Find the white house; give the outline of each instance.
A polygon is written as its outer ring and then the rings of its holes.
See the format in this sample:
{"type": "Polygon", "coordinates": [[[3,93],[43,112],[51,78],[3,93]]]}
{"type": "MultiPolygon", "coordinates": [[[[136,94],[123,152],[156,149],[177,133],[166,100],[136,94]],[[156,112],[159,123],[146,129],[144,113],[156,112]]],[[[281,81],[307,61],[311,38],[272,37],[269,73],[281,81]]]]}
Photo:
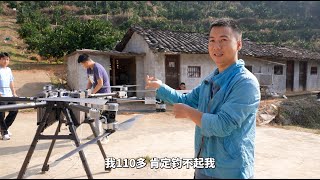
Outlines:
{"type": "MultiPolygon", "coordinates": [[[[199,33],[170,31],[153,29],[147,29],[139,27],[131,27],[117,45],[113,51],[78,50],[70,55],[66,56],[68,63],[68,83],[71,88],[77,89],[85,87],[85,72],[76,61],[81,52],[87,52],[92,58],[106,67],[111,77],[111,85],[117,85],[124,84],[119,75],[125,73],[128,78],[125,84],[136,84],[141,86],[136,87],[137,90],[144,90],[146,75],[154,76],[173,88],[177,88],[180,82],[185,82],[187,89],[192,89],[198,85],[204,78],[216,68],[208,53],[207,47],[208,43],[208,35],[199,33]]],[[[243,47],[238,58],[245,60],[246,66],[258,79],[262,87],[267,87],[270,92],[274,92],[280,94],[293,91],[312,91],[320,89],[320,74],[317,72],[320,67],[320,54],[305,50],[259,44],[247,40],[243,40],[243,47]]],[[[136,92],[137,97],[145,97],[154,96],[154,92],[136,92]]]]}

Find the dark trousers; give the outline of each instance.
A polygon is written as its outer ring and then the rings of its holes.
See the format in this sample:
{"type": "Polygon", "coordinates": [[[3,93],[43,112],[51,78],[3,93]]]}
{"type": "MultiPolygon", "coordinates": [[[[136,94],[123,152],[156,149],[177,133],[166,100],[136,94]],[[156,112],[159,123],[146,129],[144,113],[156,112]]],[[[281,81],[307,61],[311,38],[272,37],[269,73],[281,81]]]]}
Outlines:
{"type": "MultiPolygon", "coordinates": [[[[0,112],[0,124],[1,130],[4,131],[2,132],[6,134],[8,133],[7,131],[10,126],[11,126],[15,119],[18,113],[18,111],[9,111],[9,113],[5,119],[5,112],[0,112]]],[[[3,105],[17,104],[14,102],[0,102],[1,107],[3,105]]]]}

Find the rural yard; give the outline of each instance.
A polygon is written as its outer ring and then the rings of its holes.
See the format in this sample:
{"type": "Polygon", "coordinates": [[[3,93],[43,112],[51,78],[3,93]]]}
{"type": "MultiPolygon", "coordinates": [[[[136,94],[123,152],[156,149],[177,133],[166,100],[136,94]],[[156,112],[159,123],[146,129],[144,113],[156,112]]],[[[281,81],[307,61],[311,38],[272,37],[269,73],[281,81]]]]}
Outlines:
{"type": "MultiPolygon", "coordinates": [[[[164,75],[159,69],[168,66],[156,66],[164,56],[160,50],[177,57],[179,68],[181,54],[181,67],[190,69],[192,76],[186,78],[185,84],[193,82],[195,77],[202,77],[207,71],[211,73],[211,63],[204,64],[207,55],[202,52],[203,42],[185,35],[181,31],[180,39],[172,38],[170,34],[176,34],[177,29],[204,29],[203,23],[218,17],[214,11],[227,17],[235,16],[246,27],[245,38],[248,46],[244,48],[243,59],[249,58],[247,68],[252,67],[262,75],[264,70],[268,70],[268,75],[274,71],[276,87],[292,81],[292,90],[300,85],[301,75],[306,75],[306,85],[319,90],[315,82],[319,82],[319,62],[320,54],[304,53],[285,47],[291,45],[316,49],[319,53],[320,43],[319,36],[315,33],[318,29],[313,23],[317,24],[319,4],[314,2],[298,3],[296,8],[293,3],[282,2],[278,3],[253,2],[250,7],[248,2],[234,2],[222,3],[218,1],[204,2],[202,7],[200,1],[186,3],[188,9],[183,10],[182,2],[156,2],[159,6],[150,1],[142,2],[133,2],[134,6],[127,4],[132,2],[119,3],[131,8],[125,10],[122,6],[106,4],[109,1],[93,1],[92,7],[98,8],[97,3],[104,3],[106,9],[92,9],[89,5],[91,1],[77,2],[85,6],[73,6],[73,1],[60,1],[62,4],[52,1],[43,1],[43,9],[34,9],[35,2],[24,4],[22,10],[13,8],[15,2],[0,1],[0,52],[9,52],[11,58],[9,66],[13,72],[16,91],[19,97],[30,97],[35,96],[42,91],[44,86],[49,84],[66,85],[67,68],[68,58],[55,57],[61,51],[62,55],[78,49],[102,49],[94,46],[97,44],[105,49],[113,49],[106,46],[116,42],[122,32],[127,32],[117,49],[123,49],[113,55],[107,58],[111,62],[106,66],[116,65],[122,53],[127,61],[123,61],[124,72],[135,69],[137,75],[133,82],[137,82],[146,72],[142,69],[152,68],[164,75]],[[160,34],[151,39],[152,29],[139,34],[127,27],[136,21],[144,22],[153,26],[157,25],[162,26],[167,30],[171,27],[174,33],[160,34]],[[101,24],[85,24],[95,17],[106,18],[112,26],[101,24]],[[68,13],[85,21],[67,21],[68,13]],[[141,55],[139,47],[144,51],[148,46],[147,55],[141,55]],[[123,54],[128,49],[136,58],[123,54]],[[91,14],[86,11],[99,12],[108,12],[105,14],[91,14]],[[282,66],[292,67],[285,74],[282,66]],[[107,8],[117,6],[110,13],[107,8]],[[272,49],[268,49],[278,44],[282,46],[272,49]],[[303,73],[304,66],[311,69],[303,73]],[[154,12],[169,13],[164,16],[154,12]],[[195,15],[188,15],[198,8],[195,15]],[[67,45],[75,49],[64,49],[67,45]],[[44,18],[50,17],[48,24],[44,18]],[[270,63],[269,59],[274,59],[275,63],[270,63]],[[183,19],[189,16],[196,19],[183,19]],[[171,49],[162,46],[162,42],[171,49]],[[206,15],[202,18],[198,18],[202,14],[206,15]],[[291,8],[292,12],[283,7],[291,8]],[[292,79],[286,80],[292,74],[292,79]],[[172,18],[177,14],[178,19],[172,18]],[[149,47],[156,47],[157,51],[149,47]],[[152,57],[157,59],[143,59],[152,57]],[[183,16],[182,12],[189,13],[183,16]],[[300,18],[294,18],[297,14],[300,18]]],[[[138,110],[149,110],[149,112],[140,112],[143,116],[128,130],[115,132],[103,146],[107,157],[116,159],[116,163],[127,161],[128,167],[117,166],[110,172],[105,172],[105,160],[96,143],[83,148],[93,178],[98,179],[193,179],[194,168],[183,164],[181,168],[165,168],[165,162],[179,159],[183,162],[194,157],[194,138],[195,124],[189,119],[176,119],[172,113],[172,106],[167,105],[167,112],[155,112],[155,105],[146,105],[140,102],[135,103],[121,104],[116,119],[120,123],[138,114],[138,110]],[[138,159],[146,161],[143,167],[134,163],[138,159]],[[159,168],[154,168],[155,164],[153,158],[160,160],[159,168]]],[[[255,145],[255,179],[320,179],[320,92],[303,91],[285,95],[271,94],[274,98],[262,100],[258,112],[255,145]],[[317,99],[315,93],[319,93],[317,99]]],[[[49,171],[43,173],[42,168],[52,140],[39,140],[23,178],[28,179],[88,179],[78,152],[56,165],[56,160],[76,148],[75,142],[69,140],[61,139],[56,142],[49,160],[49,171]]],[[[17,179],[37,129],[37,111],[33,109],[19,110],[16,120],[10,128],[11,139],[6,141],[0,138],[0,179],[17,179]]],[[[87,137],[92,134],[89,124],[81,124],[76,131],[81,144],[88,142],[87,137]]],[[[57,127],[57,122],[44,130],[43,135],[53,135],[57,127]]],[[[58,135],[70,135],[68,126],[63,124],[58,135]]],[[[181,82],[187,75],[183,70],[179,75],[181,82]]],[[[261,95],[267,98],[267,89],[261,95]]],[[[111,4],[120,2],[110,0],[111,4]]],[[[69,71],[69,75],[78,75],[69,71]]],[[[176,66],[170,62],[169,67],[176,66]]]]}
{"type": "MultiPolygon", "coordinates": [[[[147,113],[133,125],[131,129],[117,132],[111,135],[108,143],[103,146],[108,157],[112,157],[121,160],[143,158],[193,158],[193,151],[194,123],[186,119],[175,119],[171,112],[169,105],[167,112],[157,113],[147,113]]],[[[267,125],[257,127],[256,135],[255,168],[255,178],[320,178],[320,136],[319,134],[293,130],[288,130],[267,125]]],[[[12,136],[11,140],[7,141],[0,141],[0,160],[3,164],[0,170],[0,179],[13,179],[17,178],[19,172],[35,133],[37,127],[36,120],[37,115],[35,110],[25,110],[19,113],[16,120],[10,129],[12,136]]],[[[166,169],[162,168],[156,169],[152,169],[149,164],[142,168],[117,168],[108,173],[104,172],[104,160],[97,145],[91,145],[84,149],[89,166],[94,178],[105,179],[128,178],[149,178],[155,179],[164,178],[193,178],[194,169],[184,166],[180,169],[166,169]]],[[[24,178],[29,179],[48,179],[65,178],[72,179],[87,178],[86,174],[83,168],[79,154],[75,154],[49,169],[44,175],[40,172],[51,141],[47,140],[40,140],[38,144],[29,164],[24,178]]],[[[14,71],[15,80],[19,96],[31,96],[42,90],[43,85],[50,83],[50,71],[46,70],[26,70],[22,71],[14,71]]],[[[56,144],[49,161],[49,164],[75,148],[75,145],[69,140],[57,140],[56,144]]],[[[81,143],[88,142],[85,138],[91,134],[89,125],[85,124],[77,128],[77,133],[81,140],[81,143]]],[[[117,120],[121,122],[135,115],[131,113],[118,113],[117,120]]],[[[57,124],[54,124],[44,131],[44,134],[53,134],[57,124]]],[[[69,132],[66,126],[62,125],[60,134],[68,134],[69,132]]],[[[138,104],[134,107],[144,108],[144,104],[138,104]]],[[[122,108],[130,110],[130,106],[122,108]]]]}

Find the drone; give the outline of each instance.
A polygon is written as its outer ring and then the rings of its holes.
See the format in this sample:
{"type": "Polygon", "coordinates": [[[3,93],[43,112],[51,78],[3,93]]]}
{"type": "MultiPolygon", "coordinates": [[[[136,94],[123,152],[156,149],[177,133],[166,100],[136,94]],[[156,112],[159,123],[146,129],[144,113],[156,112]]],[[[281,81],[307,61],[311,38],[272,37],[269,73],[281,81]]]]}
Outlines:
{"type": "MultiPolygon", "coordinates": [[[[120,90],[115,90],[111,93],[115,93],[116,97],[122,99],[135,100],[143,102],[146,104],[156,105],[155,106],[156,113],[157,112],[166,112],[166,104],[161,100],[154,97],[146,97],[142,98],[132,97],[128,97],[128,92],[155,92],[155,90],[130,90],[127,88],[141,86],[139,85],[129,85],[123,84],[125,85],[120,85],[110,86],[112,90],[113,89],[118,89],[120,90]]],[[[98,94],[100,93],[92,95],[95,97],[103,97],[108,96],[108,93],[104,93],[98,94]]]]}
{"type": "MultiPolygon", "coordinates": [[[[22,179],[26,171],[37,144],[38,140],[52,140],[42,168],[42,172],[45,172],[49,170],[49,165],[48,163],[54,146],[57,139],[66,139],[73,140],[77,148],[66,154],[52,163],[51,166],[55,166],[63,160],[76,153],[79,153],[85,171],[89,179],[93,179],[93,177],[87,162],[83,149],[90,144],[97,144],[105,161],[107,157],[100,140],[104,137],[109,136],[117,131],[123,131],[131,128],[134,123],[144,115],[139,114],[123,122],[119,123],[116,119],[117,113],[119,109],[119,104],[131,102],[141,102],[146,100],[141,99],[127,98],[123,98],[119,92],[106,93],[102,94],[91,94],[90,90],[86,90],[82,91],[78,90],[54,89],[52,85],[45,85],[43,91],[34,97],[0,97],[0,101],[5,101],[26,102],[10,105],[6,105],[0,106],[0,111],[9,111],[22,109],[35,108],[37,109],[37,123],[38,127],[36,133],[30,146],[17,178],[22,179]],[[89,124],[95,138],[83,144],[82,145],[76,132],[77,127],[85,123],[89,124]],[[103,125],[104,132],[102,135],[98,135],[92,123],[96,120],[100,120],[103,125]],[[58,125],[54,134],[55,135],[43,135],[43,133],[47,128],[56,122],[58,122],[58,125]],[[70,135],[59,135],[62,124],[66,124],[70,132],[70,135]]],[[[112,169],[104,169],[110,172],[112,169]]]]}

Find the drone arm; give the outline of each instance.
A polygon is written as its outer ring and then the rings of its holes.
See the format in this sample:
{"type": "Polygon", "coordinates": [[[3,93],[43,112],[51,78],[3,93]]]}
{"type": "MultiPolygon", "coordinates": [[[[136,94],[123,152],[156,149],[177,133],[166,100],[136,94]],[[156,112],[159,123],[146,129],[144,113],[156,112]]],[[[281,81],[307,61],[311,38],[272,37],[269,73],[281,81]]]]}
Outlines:
{"type": "Polygon", "coordinates": [[[22,109],[35,108],[39,107],[43,107],[47,105],[47,102],[32,102],[34,103],[22,104],[18,104],[8,105],[4,105],[0,106],[0,112],[11,111],[22,109]]]}
{"type": "Polygon", "coordinates": [[[100,97],[113,96],[117,96],[118,93],[95,93],[97,94],[92,94],[88,96],[90,97],[100,97]]]}
{"type": "Polygon", "coordinates": [[[85,106],[80,105],[78,104],[70,103],[69,106],[72,110],[73,109],[77,110],[82,111],[89,114],[89,117],[95,119],[99,119],[100,117],[100,111],[96,109],[85,106]]]}
{"type": "Polygon", "coordinates": [[[89,112],[91,108],[86,106],[79,105],[77,104],[71,103],[70,102],[69,107],[76,110],[82,111],[86,113],[90,113],[89,112]]]}
{"type": "Polygon", "coordinates": [[[36,98],[34,97],[1,97],[0,95],[0,101],[4,101],[8,102],[9,100],[9,102],[16,101],[32,101],[32,102],[36,100],[36,98]]]}

